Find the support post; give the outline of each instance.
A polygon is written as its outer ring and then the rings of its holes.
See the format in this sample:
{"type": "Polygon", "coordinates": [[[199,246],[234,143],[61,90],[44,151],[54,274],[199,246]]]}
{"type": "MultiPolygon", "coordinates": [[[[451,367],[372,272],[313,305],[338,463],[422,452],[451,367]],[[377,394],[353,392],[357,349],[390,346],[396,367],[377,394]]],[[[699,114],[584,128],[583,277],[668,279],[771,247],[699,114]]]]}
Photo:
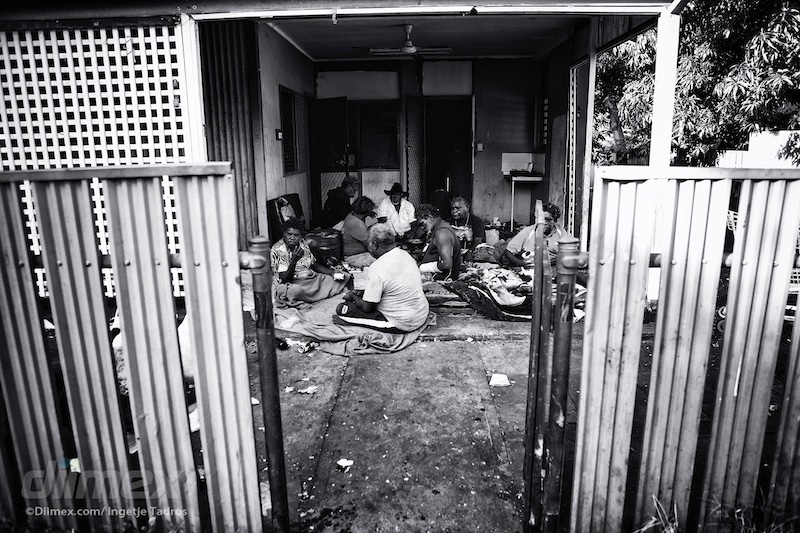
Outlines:
{"type": "Polygon", "coordinates": [[[589,239],[589,217],[593,176],[592,151],[592,145],[594,122],[595,92],[596,88],[598,19],[598,18],[593,16],[590,21],[588,61],[589,61],[588,86],[588,92],[586,108],[586,116],[584,156],[582,173],[581,224],[580,230],[581,248],[587,251],[589,239]]]}
{"type": "Polygon", "coordinates": [[[559,517],[561,509],[561,500],[566,429],[566,416],[568,396],[575,283],[578,269],[588,265],[588,254],[579,252],[579,239],[572,237],[564,237],[559,242],[556,267],[557,275],[557,291],[556,314],[554,324],[554,334],[550,410],[546,440],[545,455],[546,475],[544,481],[542,524],[542,532],[559,532],[559,517]]]}
{"type": "Polygon", "coordinates": [[[526,420],[524,479],[524,521],[523,528],[526,533],[542,531],[543,521],[545,478],[547,472],[545,450],[548,434],[553,356],[551,339],[552,311],[552,271],[544,238],[544,213],[541,200],[537,200],[535,206],[534,267],[531,338],[526,420]]]}
{"type": "MultiPolygon", "coordinates": [[[[550,291],[550,280],[546,278],[543,268],[541,242],[543,230],[538,226],[536,236],[538,243],[535,247],[536,259],[533,276],[531,339],[529,351],[529,366],[527,388],[525,443],[523,474],[524,493],[523,498],[523,532],[530,533],[537,531],[540,525],[541,509],[541,467],[542,449],[536,436],[537,424],[541,419],[538,412],[540,404],[539,398],[543,393],[540,389],[540,374],[542,373],[541,348],[543,337],[549,338],[549,322],[544,315],[544,301],[549,305],[550,291]],[[543,324],[547,324],[546,331],[543,324]]],[[[536,201],[536,223],[541,212],[541,200],[536,201]]]]}
{"type": "MultiPolygon", "coordinates": [[[[653,100],[653,114],[649,165],[652,167],[665,168],[670,166],[671,154],[671,144],[673,129],[678,57],[679,53],[680,15],[673,14],[669,9],[665,9],[660,15],[658,20],[656,50],[655,81],[653,100]]],[[[661,253],[665,248],[666,211],[660,202],[655,202],[656,208],[654,215],[654,228],[652,250],[661,253]]],[[[647,300],[655,300],[659,299],[660,281],[660,271],[653,269],[648,273],[647,300]]],[[[659,183],[651,191],[656,198],[662,198],[666,193],[665,184],[659,183]]]]}
{"type": "Polygon", "coordinates": [[[249,253],[265,258],[264,264],[250,269],[252,273],[257,327],[257,344],[262,408],[265,430],[265,438],[271,501],[273,512],[272,520],[279,533],[288,533],[290,528],[288,498],[279,392],[279,388],[271,287],[270,245],[268,239],[262,235],[249,238],[249,253]]]}

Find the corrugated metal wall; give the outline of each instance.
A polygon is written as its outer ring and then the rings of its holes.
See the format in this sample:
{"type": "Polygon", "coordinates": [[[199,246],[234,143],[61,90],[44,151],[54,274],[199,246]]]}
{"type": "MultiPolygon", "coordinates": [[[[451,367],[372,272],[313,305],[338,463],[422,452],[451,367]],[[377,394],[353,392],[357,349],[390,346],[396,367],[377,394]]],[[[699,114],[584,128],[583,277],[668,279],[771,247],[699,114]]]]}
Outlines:
{"type": "Polygon", "coordinates": [[[585,532],[620,531],[624,506],[628,462],[642,333],[646,280],[653,224],[652,196],[647,183],[598,180],[595,186],[584,346],[582,363],[572,513],[572,531],[585,532]]]}
{"type": "MultiPolygon", "coordinates": [[[[774,377],[778,357],[791,272],[794,263],[800,213],[800,171],[795,171],[796,179],[769,181],[770,175],[779,171],[763,171],[762,179],[743,182],[738,210],[739,214],[731,269],[725,333],[708,461],[705,472],[702,515],[708,522],[714,518],[715,502],[723,508],[747,507],[755,501],[774,377]]],[[[790,467],[783,475],[792,476],[790,467]]],[[[800,464],[794,464],[795,477],[800,464]]]]}
{"type": "Polygon", "coordinates": [[[208,155],[210,161],[231,161],[236,185],[236,199],[238,207],[239,250],[247,249],[247,238],[258,233],[256,198],[254,151],[261,144],[256,141],[261,138],[257,69],[255,25],[249,21],[202,22],[199,26],[208,155]]]}
{"type": "Polygon", "coordinates": [[[669,507],[675,502],[681,524],[685,524],[693,476],[708,359],[721,270],[727,208],[731,190],[731,180],[671,182],[662,202],[667,212],[668,233],[667,246],[662,258],[660,300],[651,374],[647,416],[648,438],[644,443],[639,480],[637,518],[640,524],[645,522],[653,515],[652,494],[669,507]]]}
{"type": "MultiPolygon", "coordinates": [[[[592,242],[580,395],[571,531],[621,531],[628,519],[638,528],[658,513],[654,498],[670,516],[675,508],[680,528],[721,524],[722,530],[733,529],[733,522],[724,515],[751,509],[762,500],[775,506],[763,508],[779,520],[795,516],[800,506],[800,492],[790,487],[799,478],[797,400],[800,383],[797,361],[800,348],[786,345],[785,316],[791,273],[796,260],[800,197],[800,171],[751,169],[625,167],[597,168],[593,205],[592,242]],[[667,248],[660,257],[661,285],[651,371],[645,372],[639,357],[643,353],[642,324],[655,205],[664,207],[667,248]],[[713,352],[712,332],[723,263],[723,245],[733,181],[741,184],[733,252],[726,260],[731,264],[723,345],[713,352]],[[645,421],[638,426],[633,419],[639,391],[649,388],[645,421]],[[781,404],[780,425],[774,455],[768,428],[769,416],[781,404]],[[789,361],[784,390],[776,370],[782,353],[789,361]],[[714,391],[714,410],[702,404],[708,391],[714,391]],[[637,427],[643,437],[641,463],[638,459],[637,427]],[[719,373],[707,371],[718,357],[719,373]],[[702,417],[710,417],[710,427],[703,430],[702,417]],[[657,182],[664,187],[646,191],[657,182]]],[[[793,342],[800,340],[800,324],[794,320],[793,342]]]]}
{"type": "MultiPolygon", "coordinates": [[[[0,354],[0,382],[20,481],[32,472],[52,481],[47,487],[3,478],[11,494],[24,496],[26,505],[57,509],[65,505],[94,511],[87,520],[92,531],[122,531],[134,517],[105,511],[141,509],[141,501],[160,510],[166,531],[261,531],[262,519],[242,310],[234,183],[227,164],[212,164],[0,173],[0,258],[0,310],[3,314],[0,354]],[[24,220],[19,200],[19,184],[23,179],[32,182],[58,352],[49,347],[38,307],[24,220]],[[169,266],[176,258],[169,254],[160,176],[171,176],[175,185],[177,220],[185,247],[180,259],[184,264],[189,345],[179,345],[169,266]],[[102,254],[98,246],[90,183],[98,177],[106,192],[111,262],[117,286],[116,303],[121,329],[119,352],[112,352],[101,274],[102,254]],[[202,523],[199,474],[191,443],[183,376],[192,367],[200,422],[200,450],[210,517],[202,523]],[[67,405],[57,400],[57,374],[63,375],[67,405]],[[118,383],[126,380],[130,404],[130,423],[118,383]],[[128,436],[135,436],[138,464],[130,456],[128,436]],[[74,440],[78,462],[64,449],[74,440]],[[70,494],[70,485],[86,492],[84,496],[70,494]]],[[[54,514],[39,518],[49,526],[70,527],[74,524],[54,514]]],[[[0,519],[10,516],[5,499],[0,500],[0,519]]],[[[14,464],[4,456],[1,467],[14,464]]],[[[78,519],[78,530],[88,526],[78,519]]]]}

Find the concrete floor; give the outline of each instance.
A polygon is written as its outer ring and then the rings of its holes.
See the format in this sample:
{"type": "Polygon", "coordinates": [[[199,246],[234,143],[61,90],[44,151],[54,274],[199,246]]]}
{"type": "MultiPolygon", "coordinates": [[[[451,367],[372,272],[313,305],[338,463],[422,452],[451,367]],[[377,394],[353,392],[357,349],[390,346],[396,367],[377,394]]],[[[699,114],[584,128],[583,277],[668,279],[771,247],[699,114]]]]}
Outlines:
{"type": "MultiPolygon", "coordinates": [[[[393,354],[345,358],[316,351],[303,355],[294,348],[278,352],[289,503],[293,531],[336,532],[396,531],[409,532],[521,532],[522,485],[527,377],[529,360],[529,323],[494,322],[470,311],[443,315],[412,346],[393,354]],[[507,374],[511,387],[489,387],[492,373],[507,374]],[[336,464],[341,458],[354,462],[344,469],[336,464]],[[318,386],[312,395],[297,392],[310,386],[318,386]]],[[[580,345],[573,353],[573,374],[578,376],[580,345]]],[[[253,394],[258,396],[257,368],[253,368],[253,394]]],[[[574,392],[570,404],[573,424],[577,399],[574,392]]],[[[259,408],[253,410],[259,428],[259,408]]],[[[298,338],[278,330],[277,335],[298,338]]],[[[260,456],[261,468],[266,468],[266,460],[260,456]]]]}

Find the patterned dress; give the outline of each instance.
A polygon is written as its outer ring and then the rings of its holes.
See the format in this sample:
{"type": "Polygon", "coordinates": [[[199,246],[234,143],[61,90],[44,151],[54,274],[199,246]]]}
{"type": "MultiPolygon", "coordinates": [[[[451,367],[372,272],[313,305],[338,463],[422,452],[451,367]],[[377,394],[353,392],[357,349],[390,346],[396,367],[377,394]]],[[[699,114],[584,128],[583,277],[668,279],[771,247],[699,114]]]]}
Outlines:
{"type": "MultiPolygon", "coordinates": [[[[271,248],[271,265],[273,273],[273,284],[280,283],[279,274],[288,270],[292,253],[282,238],[271,248]]],[[[311,271],[311,267],[315,262],[314,257],[308,245],[305,240],[301,240],[299,245],[303,253],[302,257],[297,261],[295,268],[295,278],[307,276],[306,272],[311,271]]]]}

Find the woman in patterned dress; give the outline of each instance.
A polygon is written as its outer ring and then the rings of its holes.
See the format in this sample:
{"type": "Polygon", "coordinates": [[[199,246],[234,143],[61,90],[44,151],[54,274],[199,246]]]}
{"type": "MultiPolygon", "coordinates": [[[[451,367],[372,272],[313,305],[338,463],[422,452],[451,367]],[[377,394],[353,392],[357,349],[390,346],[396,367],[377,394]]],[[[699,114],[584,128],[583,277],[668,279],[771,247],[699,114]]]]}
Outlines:
{"type": "Polygon", "coordinates": [[[279,307],[294,307],[301,306],[305,303],[313,303],[340,294],[352,283],[352,276],[348,273],[335,272],[326,266],[318,263],[305,240],[303,221],[292,217],[282,225],[283,237],[271,248],[271,264],[273,275],[273,285],[275,292],[275,304],[279,307]]]}

